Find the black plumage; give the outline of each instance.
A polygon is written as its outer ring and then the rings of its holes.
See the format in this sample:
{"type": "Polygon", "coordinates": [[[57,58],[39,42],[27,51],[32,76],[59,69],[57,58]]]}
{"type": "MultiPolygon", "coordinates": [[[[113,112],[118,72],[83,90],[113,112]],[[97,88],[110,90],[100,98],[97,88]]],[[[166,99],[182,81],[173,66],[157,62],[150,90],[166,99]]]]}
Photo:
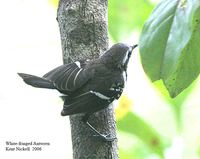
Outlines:
{"type": "Polygon", "coordinates": [[[42,78],[40,77],[22,73],[18,73],[23,79],[26,83],[35,87],[43,88],[56,89],[63,94],[62,99],[64,100],[64,104],[63,109],[61,113],[62,116],[71,115],[81,113],[85,114],[83,121],[88,124],[92,130],[106,140],[113,140],[105,136],[96,131],[87,121],[89,117],[92,113],[96,112],[109,106],[114,100],[119,98],[123,90],[125,81],[127,77],[126,71],[128,62],[132,51],[137,45],[130,47],[122,43],[118,43],[113,46],[97,59],[89,61],[90,60],[84,60],[78,61],[60,66],[45,74],[42,78]]]}

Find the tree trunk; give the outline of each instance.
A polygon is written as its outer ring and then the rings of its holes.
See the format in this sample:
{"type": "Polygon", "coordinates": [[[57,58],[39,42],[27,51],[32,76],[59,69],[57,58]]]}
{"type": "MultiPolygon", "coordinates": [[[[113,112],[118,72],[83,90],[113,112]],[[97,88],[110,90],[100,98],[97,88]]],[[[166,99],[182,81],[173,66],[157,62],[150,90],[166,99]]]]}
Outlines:
{"type": "MultiPolygon", "coordinates": [[[[59,24],[61,37],[62,49],[63,55],[63,59],[64,63],[68,63],[74,61],[82,59],[93,59],[99,57],[100,53],[104,52],[108,47],[107,20],[107,0],[59,0],[58,14],[57,19],[59,24]]],[[[102,142],[97,138],[93,136],[93,134],[81,120],[81,115],[74,115],[70,117],[71,128],[73,151],[73,159],[118,159],[117,148],[117,140],[111,143],[102,142]]],[[[111,134],[112,138],[116,136],[116,128],[114,116],[114,111],[112,105],[111,105],[106,109],[96,113],[90,117],[89,121],[91,125],[95,127],[98,131],[104,134],[111,134]]]]}

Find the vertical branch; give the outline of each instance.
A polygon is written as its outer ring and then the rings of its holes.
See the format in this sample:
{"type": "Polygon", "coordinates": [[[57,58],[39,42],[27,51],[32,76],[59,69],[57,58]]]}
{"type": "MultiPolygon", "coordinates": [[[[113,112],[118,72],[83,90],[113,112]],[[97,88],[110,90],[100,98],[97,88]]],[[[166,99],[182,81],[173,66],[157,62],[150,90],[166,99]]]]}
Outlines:
{"type": "MultiPolygon", "coordinates": [[[[83,59],[92,59],[96,58],[103,52],[108,48],[107,20],[107,0],[60,0],[58,10],[58,21],[60,29],[62,48],[63,55],[63,59],[64,63],[68,63],[72,61],[83,59]]],[[[81,120],[81,115],[74,115],[70,117],[71,129],[73,149],[73,155],[74,159],[118,159],[117,148],[117,140],[109,144],[98,140],[98,139],[92,136],[92,133],[81,120]]],[[[89,121],[97,130],[103,133],[107,134],[111,134],[112,136],[116,136],[116,127],[115,123],[113,107],[111,106],[106,109],[96,113],[92,115],[89,121]]]]}

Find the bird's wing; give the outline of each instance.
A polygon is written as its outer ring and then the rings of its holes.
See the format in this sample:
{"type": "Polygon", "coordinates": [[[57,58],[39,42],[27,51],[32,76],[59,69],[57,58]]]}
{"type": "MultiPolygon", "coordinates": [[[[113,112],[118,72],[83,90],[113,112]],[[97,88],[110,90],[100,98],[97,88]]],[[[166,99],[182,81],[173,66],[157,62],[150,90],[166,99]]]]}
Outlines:
{"type": "Polygon", "coordinates": [[[123,91],[124,87],[124,82],[120,82],[116,81],[118,82],[113,83],[110,88],[102,91],[101,90],[102,94],[103,94],[112,98],[115,100],[119,99],[123,91]]]}
{"type": "Polygon", "coordinates": [[[85,93],[84,93],[78,96],[71,98],[66,97],[64,103],[63,109],[61,113],[62,116],[70,115],[80,113],[93,113],[104,108],[110,104],[111,103],[110,98],[96,92],[90,91],[85,93]]]}
{"type": "Polygon", "coordinates": [[[76,63],[72,63],[60,66],[54,69],[43,76],[43,78],[47,79],[53,82],[55,86],[59,91],[67,93],[71,93],[81,87],[91,78],[92,74],[88,74],[86,70],[85,72],[85,69],[81,67],[81,63],[79,62],[74,62],[76,63]]]}
{"type": "Polygon", "coordinates": [[[97,77],[95,76],[88,87],[88,91],[84,92],[82,91],[74,96],[65,96],[64,101],[64,105],[63,110],[61,114],[64,116],[66,115],[70,115],[80,113],[92,113],[102,109],[109,105],[109,104],[113,102],[113,100],[118,99],[121,95],[124,86],[124,82],[120,80],[121,76],[117,76],[116,74],[116,77],[111,76],[111,74],[106,74],[106,76],[100,77],[96,80],[97,77]]]}
{"type": "Polygon", "coordinates": [[[97,86],[90,89],[94,91],[94,92],[98,92],[108,97],[114,99],[112,100],[117,99],[121,96],[121,95],[123,91],[124,85],[124,79],[123,75],[119,74],[115,74],[109,73],[109,74],[105,76],[101,79],[98,80],[98,84],[96,85],[97,86]]]}

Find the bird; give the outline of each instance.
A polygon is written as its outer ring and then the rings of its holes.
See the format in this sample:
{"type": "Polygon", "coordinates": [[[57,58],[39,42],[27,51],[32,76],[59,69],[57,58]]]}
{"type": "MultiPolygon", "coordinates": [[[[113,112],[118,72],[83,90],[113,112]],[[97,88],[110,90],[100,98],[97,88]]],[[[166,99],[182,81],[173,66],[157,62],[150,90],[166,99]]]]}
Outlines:
{"type": "Polygon", "coordinates": [[[18,73],[25,83],[34,87],[40,88],[55,89],[59,91],[63,95],[60,97],[64,100],[63,108],[60,115],[64,116],[78,114],[83,114],[82,121],[94,132],[96,136],[100,137],[104,141],[113,141],[115,138],[110,137],[110,135],[106,135],[101,133],[94,128],[88,121],[90,116],[94,113],[106,108],[115,100],[119,99],[123,91],[124,86],[127,79],[127,69],[128,63],[132,53],[133,49],[137,47],[137,44],[132,46],[127,45],[123,43],[117,43],[110,48],[97,58],[92,60],[80,60],[59,66],[47,73],[42,77],[37,76],[23,73],[18,73]]]}

